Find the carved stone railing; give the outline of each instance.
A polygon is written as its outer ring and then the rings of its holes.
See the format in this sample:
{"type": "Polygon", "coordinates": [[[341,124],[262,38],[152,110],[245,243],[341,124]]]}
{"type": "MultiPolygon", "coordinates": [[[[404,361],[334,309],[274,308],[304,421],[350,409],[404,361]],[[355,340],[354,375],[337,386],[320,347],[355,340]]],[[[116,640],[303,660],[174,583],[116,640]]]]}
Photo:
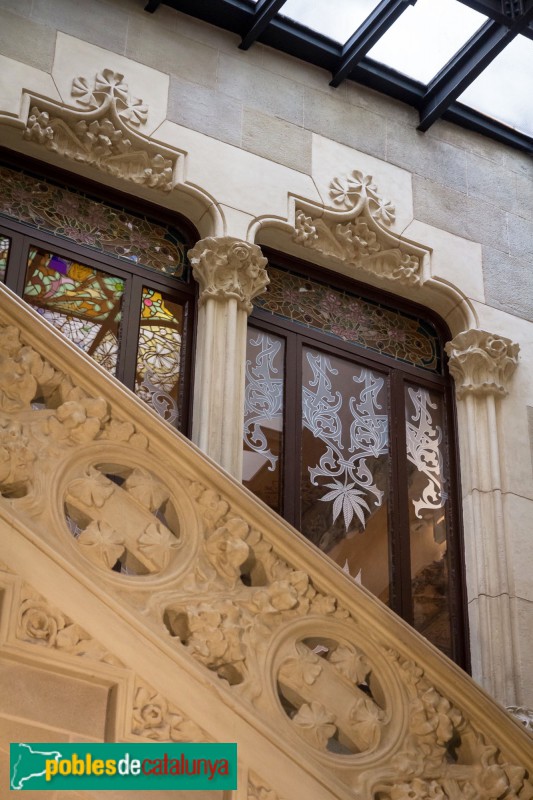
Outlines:
{"type": "MultiPolygon", "coordinates": [[[[166,707],[182,707],[192,720],[189,734],[211,737],[238,741],[247,772],[248,798],[335,798],[489,800],[532,797],[533,739],[459,669],[238,484],[6,290],[0,290],[0,533],[6,566],[80,622],[75,635],[81,646],[91,634],[121,663],[134,662],[142,684],[135,694],[137,727],[153,720],[163,739],[173,726],[151,708],[161,691],[166,707]],[[201,719],[194,717],[194,707],[205,709],[201,719]],[[214,710],[208,725],[205,708],[214,710]]],[[[48,637],[48,629],[30,604],[29,635],[48,637]]]]}

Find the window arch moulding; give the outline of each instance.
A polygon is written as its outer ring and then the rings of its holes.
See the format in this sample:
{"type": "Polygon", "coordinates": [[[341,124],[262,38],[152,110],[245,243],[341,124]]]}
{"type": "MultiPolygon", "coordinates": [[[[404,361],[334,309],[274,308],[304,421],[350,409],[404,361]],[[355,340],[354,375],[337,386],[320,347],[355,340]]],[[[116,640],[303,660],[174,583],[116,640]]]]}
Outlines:
{"type": "Polygon", "coordinates": [[[109,68],[104,68],[89,76],[73,76],[71,90],[72,105],[23,89],[19,117],[0,111],[0,124],[4,129],[6,145],[18,151],[62,167],[66,158],[70,170],[120,189],[126,188],[124,184],[135,184],[139,189],[138,194],[187,216],[203,235],[219,235],[225,231],[226,225],[221,209],[210,193],[184,179],[187,151],[164,144],[143,131],[147,121],[149,107],[143,100],[134,96],[124,75],[109,68]]]}
{"type": "Polygon", "coordinates": [[[332,177],[327,190],[328,196],[322,205],[308,199],[289,194],[286,220],[266,215],[253,221],[249,228],[248,239],[341,273],[346,276],[415,301],[435,311],[446,321],[453,335],[465,330],[479,327],[478,316],[473,303],[461,289],[444,278],[432,275],[431,263],[432,249],[426,245],[412,240],[393,230],[396,214],[395,205],[381,194],[372,176],[356,169],[349,173],[332,177]]]}

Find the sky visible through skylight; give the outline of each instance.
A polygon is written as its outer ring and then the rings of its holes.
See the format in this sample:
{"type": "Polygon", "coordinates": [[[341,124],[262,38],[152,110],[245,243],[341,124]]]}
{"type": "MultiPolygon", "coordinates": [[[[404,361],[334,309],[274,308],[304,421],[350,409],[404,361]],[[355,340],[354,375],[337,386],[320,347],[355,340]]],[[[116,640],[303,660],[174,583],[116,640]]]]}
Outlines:
{"type": "MultiPolygon", "coordinates": [[[[456,0],[417,0],[416,4],[407,8],[380,40],[368,53],[370,57],[426,85],[484,23],[488,18],[456,0]]],[[[495,59],[458,99],[462,103],[529,135],[533,135],[533,42],[520,35],[495,59]]],[[[378,5],[380,0],[288,0],[281,9],[280,14],[328,37],[343,45],[378,5]]]]}

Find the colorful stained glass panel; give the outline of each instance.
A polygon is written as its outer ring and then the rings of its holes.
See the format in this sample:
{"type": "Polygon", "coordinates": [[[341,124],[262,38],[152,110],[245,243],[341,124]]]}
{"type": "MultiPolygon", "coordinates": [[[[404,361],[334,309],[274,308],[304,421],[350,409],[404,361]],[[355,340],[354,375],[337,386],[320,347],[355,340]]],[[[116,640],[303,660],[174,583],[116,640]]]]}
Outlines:
{"type": "Polygon", "coordinates": [[[154,223],[145,217],[137,216],[120,209],[97,201],[85,195],[36,178],[31,175],[0,166],[0,215],[26,223],[84,246],[182,279],[186,278],[186,246],[180,233],[172,227],[154,223]]]}
{"type": "Polygon", "coordinates": [[[7,266],[7,262],[9,253],[10,245],[10,239],[0,234],[0,281],[4,282],[7,266]]]}
{"type": "Polygon", "coordinates": [[[116,370],[118,359],[118,341],[124,286],[123,278],[110,275],[53,253],[32,247],[29,253],[24,299],[73,342],[114,374],[116,370]]]}
{"type": "Polygon", "coordinates": [[[440,368],[440,345],[435,331],[428,323],[380,304],[363,299],[346,291],[335,290],[325,284],[298,276],[269,266],[270,283],[265,293],[255,298],[253,302],[257,307],[314,329],[326,332],[336,338],[353,343],[413,365],[437,372],[440,368]]]}
{"type": "Polygon", "coordinates": [[[184,310],[183,306],[162,293],[144,286],[142,295],[141,318],[137,356],[135,387],[136,393],[165,419],[175,425],[179,425],[179,405],[184,310]]]}

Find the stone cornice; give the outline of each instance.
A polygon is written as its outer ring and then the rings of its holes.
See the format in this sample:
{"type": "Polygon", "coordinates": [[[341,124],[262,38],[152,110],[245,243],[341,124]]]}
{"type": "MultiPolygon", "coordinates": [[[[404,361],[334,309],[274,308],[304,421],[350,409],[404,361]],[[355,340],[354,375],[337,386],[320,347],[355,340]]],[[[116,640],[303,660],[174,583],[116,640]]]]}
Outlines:
{"type": "Polygon", "coordinates": [[[457,396],[460,398],[468,394],[505,396],[508,392],[508,383],[518,363],[519,345],[506,338],[476,329],[472,329],[459,334],[445,346],[449,359],[449,369],[456,382],[457,396]]]}
{"type": "Polygon", "coordinates": [[[262,254],[259,246],[227,237],[209,237],[199,241],[188,253],[193,269],[193,275],[200,285],[200,305],[210,298],[221,300],[236,299],[240,307],[248,313],[252,310],[252,299],[264,291],[269,282],[266,270],[267,260],[262,254]]]}

